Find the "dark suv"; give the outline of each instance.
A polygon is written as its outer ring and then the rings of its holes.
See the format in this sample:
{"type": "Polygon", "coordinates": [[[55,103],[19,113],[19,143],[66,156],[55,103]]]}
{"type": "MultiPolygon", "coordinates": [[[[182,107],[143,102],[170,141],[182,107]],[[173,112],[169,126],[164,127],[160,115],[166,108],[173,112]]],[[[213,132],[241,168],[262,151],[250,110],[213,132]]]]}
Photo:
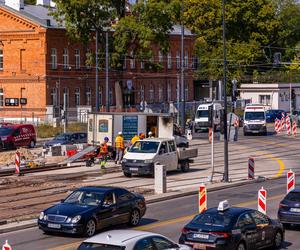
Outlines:
{"type": "Polygon", "coordinates": [[[55,146],[72,144],[83,143],[87,143],[87,133],[83,132],[72,132],[68,133],[63,133],[58,135],[53,139],[49,141],[44,144],[44,147],[48,147],[55,146]]]}

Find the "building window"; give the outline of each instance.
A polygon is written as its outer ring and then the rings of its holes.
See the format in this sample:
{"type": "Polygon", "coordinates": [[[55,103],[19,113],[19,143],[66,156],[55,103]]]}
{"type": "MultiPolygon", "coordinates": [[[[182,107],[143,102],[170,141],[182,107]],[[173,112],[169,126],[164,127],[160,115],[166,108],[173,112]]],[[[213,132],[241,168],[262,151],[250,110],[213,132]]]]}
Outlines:
{"type": "Polygon", "coordinates": [[[159,98],[159,102],[162,102],[163,100],[163,88],[162,84],[159,84],[159,94],[158,92],[159,98]]]}
{"type": "Polygon", "coordinates": [[[109,90],[109,104],[112,105],[113,103],[113,90],[111,87],[109,90]]]}
{"type": "Polygon", "coordinates": [[[3,71],[3,49],[0,48],[0,71],[3,71]]]}
{"type": "Polygon", "coordinates": [[[130,53],[130,69],[135,69],[135,58],[132,50],[130,53]]]}
{"type": "Polygon", "coordinates": [[[145,100],[145,95],[144,86],[142,83],[140,86],[140,94],[141,102],[145,100]]]}
{"type": "Polygon", "coordinates": [[[170,52],[169,52],[167,56],[167,61],[168,69],[172,69],[172,56],[170,52]]]}
{"type": "Polygon", "coordinates": [[[171,86],[171,82],[168,82],[167,87],[167,101],[171,101],[171,95],[172,91],[171,93],[172,89],[171,86]]]}
{"type": "Polygon", "coordinates": [[[69,107],[69,90],[66,86],[63,90],[63,94],[64,94],[63,98],[63,106],[69,107]],[[66,100],[66,103],[64,103],[65,102],[66,100]],[[65,96],[66,94],[66,98],[65,96]]]}
{"type": "Polygon", "coordinates": [[[90,106],[91,104],[91,89],[92,88],[88,87],[86,89],[86,105],[90,106]]]}
{"type": "Polygon", "coordinates": [[[185,51],[184,60],[184,67],[187,68],[188,68],[189,63],[187,62],[189,62],[188,58],[189,59],[188,55],[188,51],[185,51]]]}
{"type": "Polygon", "coordinates": [[[57,69],[57,52],[56,48],[51,48],[51,69],[57,69]]]}
{"type": "Polygon", "coordinates": [[[189,93],[189,88],[187,87],[189,87],[187,82],[185,82],[185,92],[184,93],[186,102],[189,98],[189,94],[188,91],[189,93]]]}
{"type": "Polygon", "coordinates": [[[154,94],[155,90],[154,92],[154,87],[152,83],[150,84],[149,97],[149,102],[152,103],[154,102],[154,94]]]}
{"type": "Polygon", "coordinates": [[[180,69],[181,64],[180,59],[180,51],[177,51],[176,56],[176,68],[179,69],[180,69]]]}
{"type": "Polygon", "coordinates": [[[270,95],[259,95],[259,99],[260,103],[266,105],[270,105],[270,101],[271,99],[270,95]]]}
{"type": "Polygon", "coordinates": [[[79,49],[75,49],[75,69],[80,69],[80,50],[79,49]]]}
{"type": "Polygon", "coordinates": [[[159,52],[158,57],[160,63],[163,63],[163,54],[160,50],[159,52]]]}
{"type": "Polygon", "coordinates": [[[68,50],[69,49],[65,48],[63,50],[63,67],[64,69],[68,69],[69,67],[69,59],[68,50]]]}
{"type": "Polygon", "coordinates": [[[4,93],[3,88],[0,88],[0,107],[3,107],[4,105],[4,93]]]}
{"type": "Polygon", "coordinates": [[[57,102],[56,104],[57,100],[57,88],[52,88],[51,91],[51,105],[56,106],[57,106],[57,102]]]}
{"type": "Polygon", "coordinates": [[[99,87],[99,95],[98,96],[99,100],[98,98],[99,104],[100,105],[102,105],[103,101],[103,88],[101,87],[99,87]]]}
{"type": "Polygon", "coordinates": [[[141,69],[144,69],[145,68],[145,64],[143,59],[141,59],[141,64],[140,65],[141,69]]]}
{"type": "Polygon", "coordinates": [[[192,69],[198,69],[198,57],[197,56],[193,56],[192,61],[192,69]]]}
{"type": "Polygon", "coordinates": [[[80,105],[80,88],[75,88],[75,105],[78,106],[80,105]]]}

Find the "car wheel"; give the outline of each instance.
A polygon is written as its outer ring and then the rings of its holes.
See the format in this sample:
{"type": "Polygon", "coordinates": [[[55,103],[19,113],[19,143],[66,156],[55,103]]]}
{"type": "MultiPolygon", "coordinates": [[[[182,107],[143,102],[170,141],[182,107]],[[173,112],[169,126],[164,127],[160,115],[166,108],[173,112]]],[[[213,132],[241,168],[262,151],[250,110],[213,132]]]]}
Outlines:
{"type": "Polygon", "coordinates": [[[31,140],[29,144],[29,148],[34,148],[36,143],[35,142],[34,140],[31,140]]]}
{"type": "Polygon", "coordinates": [[[131,213],[130,218],[129,225],[133,226],[137,226],[139,224],[141,217],[140,219],[140,214],[138,210],[137,209],[133,209],[131,213]]]}
{"type": "Polygon", "coordinates": [[[127,172],[123,172],[124,176],[129,178],[132,177],[132,174],[127,172]]]}
{"type": "Polygon", "coordinates": [[[181,171],[184,172],[188,172],[189,170],[189,162],[185,161],[187,162],[182,163],[181,166],[181,171]]]}
{"type": "Polygon", "coordinates": [[[94,220],[92,219],[90,219],[87,223],[85,229],[85,235],[88,237],[90,237],[94,235],[96,230],[96,225],[94,220]]]}
{"type": "Polygon", "coordinates": [[[274,242],[273,248],[274,247],[276,249],[280,248],[281,245],[283,241],[283,236],[281,232],[279,231],[276,232],[273,242],[274,242]]]}
{"type": "Polygon", "coordinates": [[[240,242],[237,247],[237,250],[246,250],[246,247],[244,243],[242,242],[240,242]]]}

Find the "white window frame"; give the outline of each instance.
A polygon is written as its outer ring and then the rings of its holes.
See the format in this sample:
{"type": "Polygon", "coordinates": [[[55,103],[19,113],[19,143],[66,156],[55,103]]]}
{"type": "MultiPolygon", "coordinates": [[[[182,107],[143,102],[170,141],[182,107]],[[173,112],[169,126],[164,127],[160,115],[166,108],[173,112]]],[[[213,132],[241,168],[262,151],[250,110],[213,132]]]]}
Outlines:
{"type": "Polygon", "coordinates": [[[4,65],[3,49],[4,48],[0,48],[0,71],[3,71],[4,65]]]}
{"type": "Polygon", "coordinates": [[[155,93],[154,86],[151,82],[149,92],[149,101],[150,103],[154,103],[155,97],[155,93]]]}
{"type": "Polygon", "coordinates": [[[86,105],[90,106],[91,104],[91,89],[92,88],[88,87],[86,89],[86,105]]]}
{"type": "Polygon", "coordinates": [[[180,51],[177,51],[176,54],[176,68],[179,69],[181,68],[181,63],[180,58],[181,54],[180,56],[180,51]]]}
{"type": "Polygon", "coordinates": [[[262,104],[266,105],[270,105],[271,103],[271,95],[259,95],[259,102],[262,104]]]}
{"type": "Polygon", "coordinates": [[[69,55],[68,50],[69,49],[65,48],[63,50],[63,68],[65,69],[69,69],[69,55]]]}
{"type": "Polygon", "coordinates": [[[67,104],[66,102],[66,107],[69,107],[69,88],[65,87],[64,86],[63,93],[63,107],[64,105],[64,94],[66,93],[67,94],[66,96],[67,104]]]}
{"type": "Polygon", "coordinates": [[[75,69],[80,69],[81,65],[80,66],[81,61],[80,54],[80,49],[75,49],[75,69]]]}
{"type": "Polygon", "coordinates": [[[55,87],[56,88],[52,88],[51,91],[51,102],[53,106],[57,106],[57,88],[55,87]]]}
{"type": "Polygon", "coordinates": [[[135,69],[136,67],[135,62],[135,58],[132,50],[130,53],[130,69],[135,69]]]}
{"type": "Polygon", "coordinates": [[[51,69],[57,69],[57,49],[55,48],[51,48],[51,69]]]}
{"type": "Polygon", "coordinates": [[[188,51],[185,51],[184,60],[184,67],[187,68],[188,68],[189,64],[189,56],[188,51]]]}
{"type": "Polygon", "coordinates": [[[0,107],[4,107],[4,89],[2,88],[0,88],[0,107]]]}
{"type": "Polygon", "coordinates": [[[167,65],[168,69],[172,69],[172,55],[170,51],[167,56],[167,65]]]}
{"type": "Polygon", "coordinates": [[[75,104],[76,106],[80,106],[80,88],[78,87],[76,88],[75,89],[75,104]]]}

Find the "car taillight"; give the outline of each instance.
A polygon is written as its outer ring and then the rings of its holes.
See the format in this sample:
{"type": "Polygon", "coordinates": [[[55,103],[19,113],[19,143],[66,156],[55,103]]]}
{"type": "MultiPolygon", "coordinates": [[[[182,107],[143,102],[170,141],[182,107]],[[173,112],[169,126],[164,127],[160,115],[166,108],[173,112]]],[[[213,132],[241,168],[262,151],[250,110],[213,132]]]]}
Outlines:
{"type": "Polygon", "coordinates": [[[226,238],[230,237],[230,234],[225,232],[211,232],[213,233],[209,233],[212,235],[224,238],[226,238]]]}
{"type": "Polygon", "coordinates": [[[190,232],[192,230],[186,229],[188,228],[184,228],[181,230],[182,234],[186,234],[190,232]]]}
{"type": "Polygon", "coordinates": [[[280,203],[279,206],[279,208],[287,208],[288,206],[288,205],[280,203]]]}

